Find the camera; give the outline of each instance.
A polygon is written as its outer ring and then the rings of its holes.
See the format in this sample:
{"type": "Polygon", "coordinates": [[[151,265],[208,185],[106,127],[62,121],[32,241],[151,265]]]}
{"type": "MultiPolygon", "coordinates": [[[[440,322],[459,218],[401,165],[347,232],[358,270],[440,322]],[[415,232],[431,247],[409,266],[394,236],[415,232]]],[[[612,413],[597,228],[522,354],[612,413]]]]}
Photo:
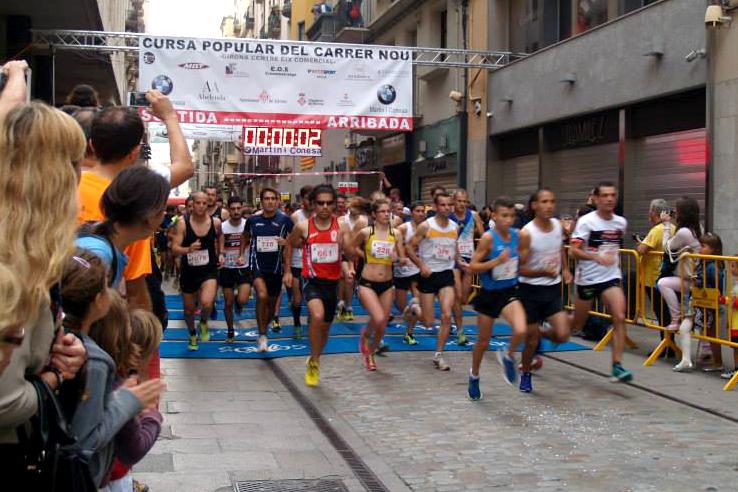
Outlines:
{"type": "Polygon", "coordinates": [[[638,233],[633,233],[632,235],[632,239],[637,243],[641,243],[643,239],[638,233]]]}
{"type": "Polygon", "coordinates": [[[133,107],[149,107],[150,104],[146,97],[146,92],[128,92],[128,106],[133,107]]]}

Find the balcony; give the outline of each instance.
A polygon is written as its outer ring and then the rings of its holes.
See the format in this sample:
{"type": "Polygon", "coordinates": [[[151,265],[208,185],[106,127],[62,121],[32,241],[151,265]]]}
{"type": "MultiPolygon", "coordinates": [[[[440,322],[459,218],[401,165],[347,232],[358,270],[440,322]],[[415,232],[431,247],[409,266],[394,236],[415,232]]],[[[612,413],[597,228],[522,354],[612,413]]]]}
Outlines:
{"type": "Polygon", "coordinates": [[[312,41],[339,42],[344,43],[363,44],[369,41],[369,30],[364,27],[364,22],[359,9],[361,2],[347,2],[344,0],[339,0],[333,8],[332,12],[325,13],[319,16],[311,27],[307,32],[308,39],[312,41]]]}
{"type": "Polygon", "coordinates": [[[272,9],[268,19],[268,29],[269,37],[273,39],[279,39],[281,34],[281,13],[279,7],[272,7],[272,9]]]}

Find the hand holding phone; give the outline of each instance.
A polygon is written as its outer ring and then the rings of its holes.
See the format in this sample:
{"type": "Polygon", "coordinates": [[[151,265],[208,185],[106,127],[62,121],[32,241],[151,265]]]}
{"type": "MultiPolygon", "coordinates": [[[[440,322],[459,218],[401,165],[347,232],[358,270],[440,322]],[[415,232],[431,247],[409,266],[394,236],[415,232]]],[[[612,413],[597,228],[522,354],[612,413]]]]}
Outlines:
{"type": "Polygon", "coordinates": [[[150,105],[146,97],[146,92],[128,92],[128,106],[133,107],[149,107],[150,105]]]}

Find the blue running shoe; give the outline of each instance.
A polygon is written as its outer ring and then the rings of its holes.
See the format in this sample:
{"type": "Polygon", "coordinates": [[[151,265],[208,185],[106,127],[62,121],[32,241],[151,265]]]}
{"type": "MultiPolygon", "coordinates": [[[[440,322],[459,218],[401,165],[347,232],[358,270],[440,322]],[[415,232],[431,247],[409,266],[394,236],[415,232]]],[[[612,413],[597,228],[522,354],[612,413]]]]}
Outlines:
{"type": "Polygon", "coordinates": [[[528,393],[532,392],[533,387],[532,386],[532,376],[530,372],[521,372],[520,383],[519,388],[521,392],[528,393]]]}
{"type": "Polygon", "coordinates": [[[502,367],[503,371],[503,377],[506,382],[511,385],[515,385],[517,381],[517,372],[516,363],[515,359],[509,356],[503,349],[497,352],[498,360],[502,367]]]}
{"type": "Polygon", "coordinates": [[[631,372],[623,367],[620,363],[614,363],[612,367],[612,371],[611,382],[628,382],[632,380],[633,376],[631,372]]]}
{"type": "Polygon", "coordinates": [[[470,400],[475,401],[481,400],[484,397],[480,389],[479,382],[479,378],[473,378],[469,375],[468,393],[470,400]]]}

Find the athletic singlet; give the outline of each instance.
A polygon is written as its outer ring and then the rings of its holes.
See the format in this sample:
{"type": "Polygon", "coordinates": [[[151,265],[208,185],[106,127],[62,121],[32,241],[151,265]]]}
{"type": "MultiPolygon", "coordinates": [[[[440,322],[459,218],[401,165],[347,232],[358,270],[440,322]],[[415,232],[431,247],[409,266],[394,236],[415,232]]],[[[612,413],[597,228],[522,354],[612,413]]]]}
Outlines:
{"type": "Polygon", "coordinates": [[[392,265],[393,261],[392,257],[395,250],[396,242],[396,238],[392,228],[389,229],[388,237],[384,239],[377,239],[376,232],[372,224],[369,237],[366,239],[364,248],[365,252],[366,264],[392,265]]]}
{"type": "Polygon", "coordinates": [[[450,220],[446,226],[442,228],[438,223],[435,216],[426,220],[429,226],[426,236],[420,243],[419,248],[419,255],[424,264],[433,272],[440,272],[454,269],[457,247],[457,224],[450,220]]]}
{"type": "Polygon", "coordinates": [[[561,250],[563,242],[563,229],[558,219],[552,218],[553,227],[551,231],[547,232],[542,231],[532,220],[522,228],[530,234],[530,244],[527,264],[527,268],[534,270],[549,270],[554,267],[559,273],[556,277],[541,276],[539,277],[530,277],[520,276],[519,281],[526,284],[546,286],[555,285],[561,282],[561,250]]]}
{"type": "MultiPolygon", "coordinates": [[[[414,262],[410,262],[408,265],[404,265],[396,264],[394,270],[394,276],[401,278],[409,277],[415,275],[419,273],[419,269],[414,262]]],[[[411,221],[407,223],[404,236],[405,244],[406,248],[415,233],[416,229],[413,222],[411,221]]]]}
{"type": "Polygon", "coordinates": [[[246,223],[246,219],[241,218],[238,226],[232,225],[230,220],[226,221],[222,223],[222,230],[224,242],[224,248],[222,253],[224,257],[224,262],[223,267],[232,269],[237,268],[244,268],[246,265],[238,265],[237,261],[239,257],[242,238],[242,236],[246,223]]]}
{"type": "Polygon", "coordinates": [[[222,207],[220,207],[218,206],[210,216],[212,217],[210,218],[217,218],[217,219],[221,220],[222,212],[222,207]]]}
{"type": "Polygon", "coordinates": [[[474,250],[474,237],[475,223],[472,210],[466,209],[466,213],[463,219],[456,217],[455,213],[449,217],[451,220],[458,224],[459,229],[458,246],[458,251],[462,258],[470,259],[474,250]]]}
{"type": "Polygon", "coordinates": [[[337,281],[341,276],[341,258],[339,248],[339,237],[340,229],[336,217],[331,218],[331,226],[325,230],[318,229],[315,223],[315,218],[311,217],[308,222],[307,238],[303,240],[302,255],[303,260],[302,267],[302,277],[307,278],[314,278],[337,281]]]}
{"type": "Polygon", "coordinates": [[[182,255],[182,267],[191,269],[196,268],[206,269],[213,268],[217,268],[216,245],[216,233],[213,220],[210,216],[210,226],[208,232],[203,236],[197,236],[191,225],[189,215],[185,219],[185,225],[186,229],[182,247],[188,247],[199,239],[201,243],[201,249],[182,255]]]}
{"type": "MultiPolygon", "coordinates": [[[[294,248],[292,252],[291,267],[299,269],[303,267],[303,253],[302,248],[294,248]]],[[[308,219],[303,209],[301,208],[296,212],[298,219],[295,223],[295,225],[303,221],[308,219]]]]}
{"type": "Polygon", "coordinates": [[[506,247],[509,251],[509,258],[504,262],[487,271],[480,274],[482,288],[486,290],[499,290],[515,286],[518,282],[518,267],[519,263],[518,250],[518,230],[513,228],[509,229],[510,237],[509,241],[504,241],[495,229],[485,232],[485,235],[490,235],[492,238],[492,244],[490,252],[485,259],[485,261],[493,260],[502,254],[506,247]]]}

